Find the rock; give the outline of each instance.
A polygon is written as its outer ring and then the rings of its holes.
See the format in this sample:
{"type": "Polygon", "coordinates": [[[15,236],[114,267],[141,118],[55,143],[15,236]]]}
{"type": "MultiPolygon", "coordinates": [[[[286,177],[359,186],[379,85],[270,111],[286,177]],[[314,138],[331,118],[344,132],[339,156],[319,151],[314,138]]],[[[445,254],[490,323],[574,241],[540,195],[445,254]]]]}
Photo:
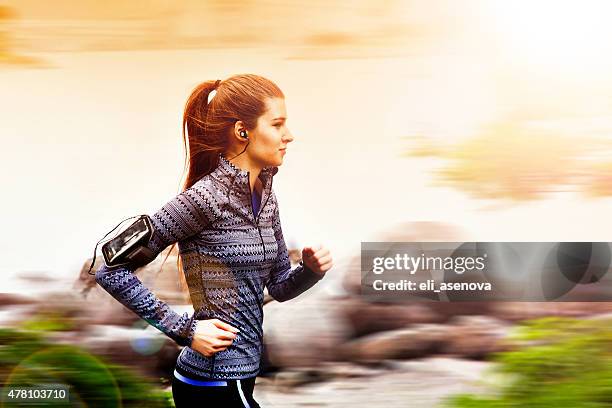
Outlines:
{"type": "Polygon", "coordinates": [[[50,291],[41,296],[41,300],[36,314],[42,317],[47,316],[53,319],[60,318],[63,322],[67,322],[74,331],[80,331],[87,330],[87,326],[93,323],[95,319],[96,305],[90,304],[84,300],[80,295],[71,291],[50,291]]]}
{"type": "Polygon", "coordinates": [[[266,348],[270,364],[276,367],[282,368],[306,366],[316,366],[323,361],[332,361],[338,359],[338,347],[349,338],[351,330],[338,311],[339,303],[335,300],[309,293],[287,302],[271,302],[264,307],[264,328],[266,348]]]}
{"type": "Polygon", "coordinates": [[[359,362],[422,357],[439,351],[443,346],[448,336],[448,328],[440,324],[418,324],[411,327],[374,334],[362,337],[356,340],[350,341],[342,347],[342,354],[347,360],[359,362]]]}
{"type": "Polygon", "coordinates": [[[29,304],[24,304],[14,305],[9,308],[7,307],[0,319],[1,325],[16,327],[21,325],[24,321],[33,319],[40,320],[47,319],[67,323],[70,330],[81,331],[89,322],[90,318],[90,314],[85,303],[78,294],[64,290],[52,290],[48,291],[38,291],[36,299],[28,300],[29,304]]]}
{"type": "Polygon", "coordinates": [[[76,332],[86,331],[89,325],[113,325],[131,327],[135,325],[142,327],[147,325],[134,313],[125,307],[104,291],[93,291],[87,299],[83,299],[81,295],[69,290],[39,292],[39,299],[35,300],[36,303],[14,306],[6,311],[3,323],[7,325],[16,325],[28,319],[35,317],[41,319],[48,318],[52,320],[60,320],[65,323],[76,332]]]}
{"type": "Polygon", "coordinates": [[[181,348],[173,341],[153,327],[142,329],[134,329],[112,326],[90,326],[90,330],[80,340],[78,344],[95,354],[103,356],[118,364],[129,366],[136,369],[144,375],[156,377],[171,374],[181,348]]]}
{"type": "Polygon", "coordinates": [[[24,305],[29,305],[37,303],[36,299],[28,296],[12,293],[0,293],[0,308],[9,306],[24,305]]]}
{"type": "Polygon", "coordinates": [[[340,309],[342,314],[351,326],[353,334],[353,338],[373,333],[406,327],[412,324],[429,323],[439,323],[445,320],[443,316],[435,312],[428,304],[422,303],[399,304],[377,303],[371,303],[356,297],[340,299],[340,309]]]}
{"type": "Polygon", "coordinates": [[[313,383],[338,380],[339,379],[362,378],[379,376],[389,371],[387,367],[379,367],[373,368],[348,362],[339,362],[324,362],[314,367],[303,367],[291,368],[287,370],[276,373],[273,377],[273,385],[288,392],[293,388],[304,385],[313,383]]]}
{"type": "Polygon", "coordinates": [[[317,371],[304,369],[300,370],[292,369],[280,372],[274,376],[274,386],[281,390],[288,392],[295,387],[322,381],[323,379],[317,371]]]}
{"type": "Polygon", "coordinates": [[[444,353],[471,358],[482,358],[492,353],[510,350],[513,346],[508,340],[508,334],[510,329],[510,325],[497,319],[486,316],[461,316],[453,319],[448,326],[447,341],[442,350],[444,353]]]}
{"type": "Polygon", "coordinates": [[[429,302],[423,303],[432,311],[441,316],[443,321],[447,321],[456,316],[469,315],[486,315],[494,313],[494,302],[482,301],[462,301],[450,302],[438,301],[436,302],[429,302]]]}
{"type": "Polygon", "coordinates": [[[321,374],[326,380],[330,380],[342,378],[358,378],[378,376],[388,371],[391,368],[387,366],[381,367],[382,366],[372,367],[361,364],[356,364],[349,362],[324,362],[318,367],[321,374]]]}

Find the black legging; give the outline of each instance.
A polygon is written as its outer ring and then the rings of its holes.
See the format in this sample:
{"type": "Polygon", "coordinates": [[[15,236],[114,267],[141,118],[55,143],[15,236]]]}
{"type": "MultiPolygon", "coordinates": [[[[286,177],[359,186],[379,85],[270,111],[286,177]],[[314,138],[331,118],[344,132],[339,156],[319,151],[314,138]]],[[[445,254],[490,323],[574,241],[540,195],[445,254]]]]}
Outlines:
{"type": "Polygon", "coordinates": [[[211,407],[234,408],[261,408],[259,404],[253,399],[253,393],[255,382],[255,377],[239,380],[223,380],[226,385],[197,386],[186,383],[172,376],[172,394],[176,408],[194,408],[198,407],[206,408],[211,407]]]}

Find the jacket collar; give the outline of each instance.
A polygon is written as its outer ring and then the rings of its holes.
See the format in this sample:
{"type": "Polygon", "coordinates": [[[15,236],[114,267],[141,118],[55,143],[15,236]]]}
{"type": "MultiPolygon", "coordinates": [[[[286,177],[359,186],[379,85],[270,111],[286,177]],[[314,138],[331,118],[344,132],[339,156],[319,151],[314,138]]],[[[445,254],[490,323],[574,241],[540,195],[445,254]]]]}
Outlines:
{"type": "MultiPolygon", "coordinates": [[[[239,168],[234,165],[228,160],[226,159],[224,155],[220,153],[218,157],[219,157],[218,167],[214,171],[219,179],[225,182],[229,183],[229,185],[233,185],[235,183],[246,184],[248,189],[249,181],[248,177],[249,175],[248,171],[239,168]]],[[[278,166],[270,166],[262,169],[259,176],[265,189],[269,185],[272,178],[278,171],[278,166]]]]}

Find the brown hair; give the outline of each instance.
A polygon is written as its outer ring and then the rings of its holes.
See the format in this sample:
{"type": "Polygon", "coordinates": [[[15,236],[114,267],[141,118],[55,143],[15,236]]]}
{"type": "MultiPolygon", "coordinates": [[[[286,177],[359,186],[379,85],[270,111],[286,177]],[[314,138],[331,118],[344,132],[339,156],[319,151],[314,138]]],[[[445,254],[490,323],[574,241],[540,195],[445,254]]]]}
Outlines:
{"type": "MultiPolygon", "coordinates": [[[[185,165],[184,170],[188,168],[186,180],[183,185],[183,192],[204,176],[212,172],[218,165],[218,154],[226,151],[229,145],[230,136],[236,121],[243,121],[247,130],[255,129],[259,117],[265,113],[267,98],[285,97],[278,86],[268,79],[254,74],[241,74],[232,76],[222,81],[206,81],[195,87],[188,99],[184,108],[182,132],[185,151],[185,165]],[[208,96],[216,88],[216,93],[208,104],[208,96]]],[[[182,269],[182,264],[180,254],[177,260],[177,264],[182,290],[188,292],[187,286],[182,269]]],[[[173,245],[168,252],[164,261],[168,258],[175,245],[173,245]]]]}

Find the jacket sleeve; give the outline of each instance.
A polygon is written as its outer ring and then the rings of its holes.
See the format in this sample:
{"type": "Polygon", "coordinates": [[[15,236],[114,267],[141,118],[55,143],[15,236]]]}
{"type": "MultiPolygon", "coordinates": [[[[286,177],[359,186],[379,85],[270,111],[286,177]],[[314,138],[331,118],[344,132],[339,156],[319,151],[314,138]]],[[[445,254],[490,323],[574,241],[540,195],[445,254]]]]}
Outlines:
{"type": "Polygon", "coordinates": [[[286,301],[296,297],[316,284],[323,276],[314,272],[300,262],[296,268],[292,269],[282,231],[278,207],[276,199],[274,199],[275,207],[273,221],[273,228],[278,247],[277,255],[268,281],[266,285],[269,293],[274,299],[280,302],[286,301]]]}
{"type": "MultiPolygon", "coordinates": [[[[190,317],[186,311],[182,316],[170,308],[168,304],[161,300],[143,284],[136,276],[132,267],[128,266],[108,267],[103,264],[95,273],[96,282],[113,297],[144,320],[161,331],[181,346],[190,346],[192,341],[197,322],[192,314],[190,317]]],[[[218,209],[211,197],[209,188],[204,182],[197,182],[193,186],[177,195],[151,216],[154,231],[147,246],[156,256],[164,249],[175,242],[183,240],[197,234],[213,222],[218,209]]]]}

